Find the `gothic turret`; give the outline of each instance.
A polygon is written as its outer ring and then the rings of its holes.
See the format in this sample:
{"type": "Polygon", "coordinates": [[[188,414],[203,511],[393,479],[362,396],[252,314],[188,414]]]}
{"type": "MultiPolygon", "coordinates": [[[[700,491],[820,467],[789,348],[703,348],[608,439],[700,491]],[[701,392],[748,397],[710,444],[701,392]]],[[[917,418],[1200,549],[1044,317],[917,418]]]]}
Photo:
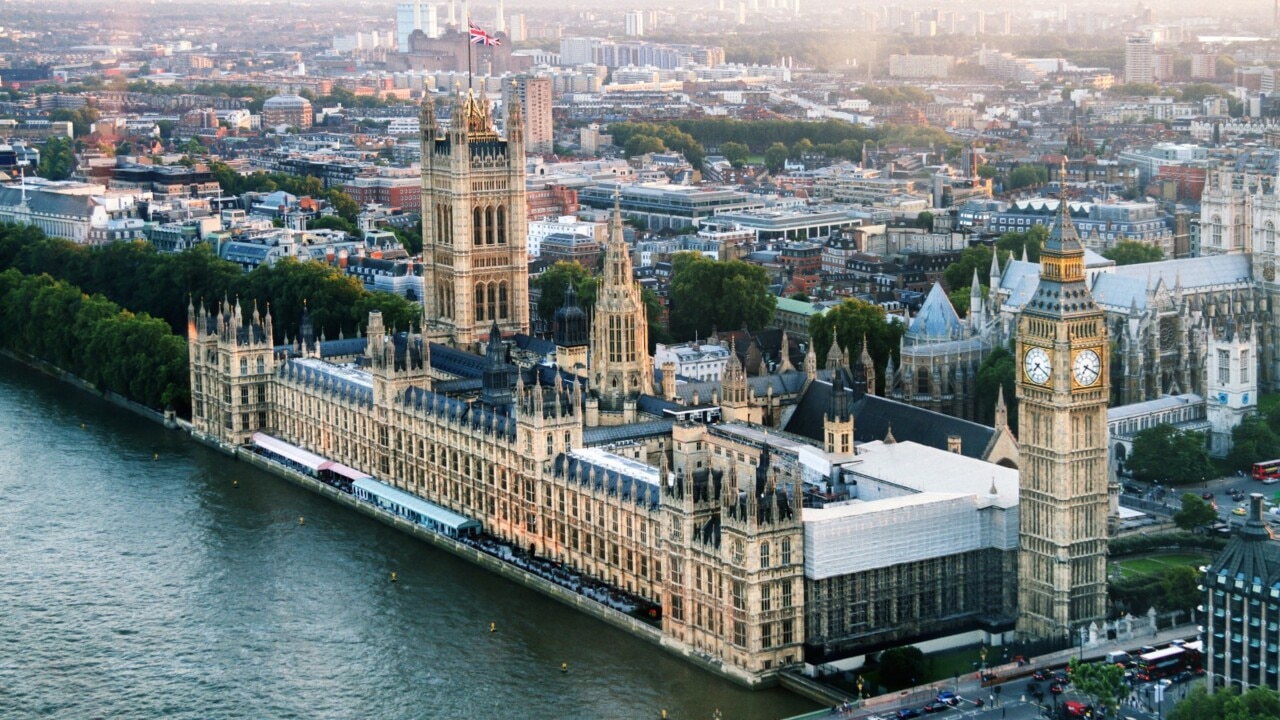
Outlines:
{"type": "Polygon", "coordinates": [[[646,311],[639,284],[634,281],[629,248],[625,240],[619,203],[615,196],[615,206],[610,225],[610,233],[604,256],[603,280],[598,293],[591,328],[591,344],[590,371],[591,389],[600,402],[601,421],[607,424],[633,422],[635,417],[625,417],[627,406],[634,407],[638,395],[651,393],[653,377],[652,361],[648,353],[648,331],[646,311]]]}

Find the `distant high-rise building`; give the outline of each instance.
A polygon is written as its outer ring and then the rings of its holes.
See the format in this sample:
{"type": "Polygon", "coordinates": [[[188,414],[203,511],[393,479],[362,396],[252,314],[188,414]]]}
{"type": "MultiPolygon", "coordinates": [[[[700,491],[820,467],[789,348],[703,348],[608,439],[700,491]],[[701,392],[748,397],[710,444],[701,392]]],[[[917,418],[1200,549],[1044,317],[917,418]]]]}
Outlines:
{"type": "Polygon", "coordinates": [[[311,103],[306,99],[296,95],[278,95],[264,101],[262,112],[262,126],[267,127],[289,126],[306,129],[313,125],[313,109],[311,103]]]}
{"type": "Polygon", "coordinates": [[[520,42],[528,39],[528,32],[525,15],[521,13],[511,14],[508,25],[508,34],[513,42],[520,42]]]}
{"type": "Polygon", "coordinates": [[[432,4],[425,3],[420,0],[410,0],[406,2],[398,3],[396,7],[396,27],[397,47],[402,52],[408,51],[409,46],[408,37],[415,30],[420,30],[429,37],[434,38],[439,36],[436,7],[432,4]]]}
{"type": "Polygon", "coordinates": [[[626,12],[625,19],[625,35],[630,36],[643,36],[645,28],[644,21],[644,13],[639,11],[626,12]]]}
{"type": "Polygon", "coordinates": [[[420,3],[416,0],[409,2],[398,3],[396,7],[396,21],[397,47],[402,51],[408,48],[408,36],[416,29],[420,29],[420,3]]]}
{"type": "Polygon", "coordinates": [[[1154,47],[1149,37],[1138,35],[1127,37],[1125,49],[1125,68],[1124,75],[1125,83],[1145,83],[1149,84],[1155,82],[1154,47]]]}
{"type": "Polygon", "coordinates": [[[526,151],[532,154],[553,152],[554,140],[552,118],[552,81],[550,77],[522,77],[504,88],[504,104],[517,100],[521,102],[525,121],[525,143],[526,151]]]}
{"type": "Polygon", "coordinates": [[[504,0],[498,0],[498,2],[495,14],[494,27],[494,32],[506,32],[506,24],[504,4],[504,0]]]}
{"type": "Polygon", "coordinates": [[[1194,79],[1208,79],[1216,77],[1216,61],[1217,55],[1213,53],[1197,53],[1192,55],[1191,60],[1191,77],[1194,79]]]}
{"type": "Polygon", "coordinates": [[[746,6],[744,1],[740,0],[738,4],[737,19],[737,23],[741,25],[746,23],[746,6]]]}

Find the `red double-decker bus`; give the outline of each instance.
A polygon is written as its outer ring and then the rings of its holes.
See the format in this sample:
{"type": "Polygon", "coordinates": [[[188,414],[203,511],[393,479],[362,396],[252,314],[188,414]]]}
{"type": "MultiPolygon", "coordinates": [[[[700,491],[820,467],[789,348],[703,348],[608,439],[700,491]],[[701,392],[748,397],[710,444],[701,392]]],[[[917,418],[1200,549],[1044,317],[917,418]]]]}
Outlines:
{"type": "Polygon", "coordinates": [[[1256,480],[1265,480],[1271,478],[1280,477],[1280,459],[1253,463],[1252,467],[1251,476],[1256,480]]]}
{"type": "Polygon", "coordinates": [[[1140,680],[1148,681],[1172,676],[1184,671],[1198,671],[1202,664],[1201,643],[1195,642],[1180,646],[1176,645],[1141,655],[1138,661],[1138,676],[1140,680]]]}

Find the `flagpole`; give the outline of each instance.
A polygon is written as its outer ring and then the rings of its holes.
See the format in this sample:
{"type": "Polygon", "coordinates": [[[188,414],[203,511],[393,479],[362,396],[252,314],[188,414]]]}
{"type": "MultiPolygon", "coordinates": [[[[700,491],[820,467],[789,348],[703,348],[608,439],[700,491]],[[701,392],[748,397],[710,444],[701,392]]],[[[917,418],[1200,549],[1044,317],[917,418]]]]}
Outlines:
{"type": "Polygon", "coordinates": [[[471,22],[471,18],[469,14],[469,3],[467,6],[467,18],[468,28],[464,34],[467,44],[468,76],[468,91],[472,92],[472,65],[473,45],[470,32],[471,22]]]}

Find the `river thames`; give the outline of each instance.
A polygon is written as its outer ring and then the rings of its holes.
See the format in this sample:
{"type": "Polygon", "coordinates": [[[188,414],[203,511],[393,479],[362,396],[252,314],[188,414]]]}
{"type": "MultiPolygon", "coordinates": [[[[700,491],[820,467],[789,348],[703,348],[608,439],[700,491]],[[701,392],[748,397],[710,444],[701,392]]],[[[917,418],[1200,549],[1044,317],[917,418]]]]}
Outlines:
{"type": "Polygon", "coordinates": [[[648,644],[329,501],[198,445],[184,437],[0,357],[0,718],[620,718],[707,719],[776,718],[812,710],[812,703],[780,690],[750,692],[703,672],[648,644]]]}

